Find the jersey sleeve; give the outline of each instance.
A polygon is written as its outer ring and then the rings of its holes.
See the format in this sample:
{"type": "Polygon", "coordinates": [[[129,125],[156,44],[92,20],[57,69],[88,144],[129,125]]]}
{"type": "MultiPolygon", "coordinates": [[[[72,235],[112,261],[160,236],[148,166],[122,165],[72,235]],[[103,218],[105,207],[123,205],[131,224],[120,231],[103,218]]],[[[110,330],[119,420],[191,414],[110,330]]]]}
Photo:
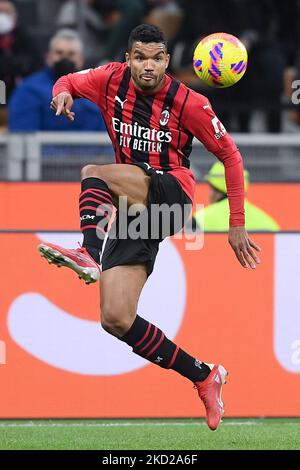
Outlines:
{"type": "Polygon", "coordinates": [[[60,78],[55,84],[53,88],[53,98],[62,92],[68,92],[75,98],[85,98],[99,105],[101,89],[106,86],[107,81],[118,65],[118,63],[110,63],[110,64],[93,69],[89,69],[66,75],[60,78]]]}
{"type": "Polygon", "coordinates": [[[208,99],[194,91],[190,90],[184,110],[182,118],[182,123],[186,130],[203,143],[207,150],[213,153],[225,166],[225,173],[227,192],[230,209],[230,226],[245,226],[244,195],[244,185],[243,162],[240,152],[232,139],[214,112],[208,99]]]}

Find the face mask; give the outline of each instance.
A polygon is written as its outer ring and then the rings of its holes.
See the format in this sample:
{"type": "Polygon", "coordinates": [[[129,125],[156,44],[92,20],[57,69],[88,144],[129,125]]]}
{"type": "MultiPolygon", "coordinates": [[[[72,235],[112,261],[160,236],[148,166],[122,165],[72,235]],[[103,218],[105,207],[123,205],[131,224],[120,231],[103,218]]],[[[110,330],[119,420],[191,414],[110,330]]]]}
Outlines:
{"type": "Polygon", "coordinates": [[[63,59],[58,60],[60,61],[55,62],[52,68],[57,78],[59,78],[64,75],[66,75],[70,73],[74,73],[76,71],[76,67],[75,63],[71,60],[65,58],[63,59]]]}
{"type": "Polygon", "coordinates": [[[13,17],[6,13],[0,13],[0,34],[2,35],[10,33],[13,29],[15,24],[13,17]]]}

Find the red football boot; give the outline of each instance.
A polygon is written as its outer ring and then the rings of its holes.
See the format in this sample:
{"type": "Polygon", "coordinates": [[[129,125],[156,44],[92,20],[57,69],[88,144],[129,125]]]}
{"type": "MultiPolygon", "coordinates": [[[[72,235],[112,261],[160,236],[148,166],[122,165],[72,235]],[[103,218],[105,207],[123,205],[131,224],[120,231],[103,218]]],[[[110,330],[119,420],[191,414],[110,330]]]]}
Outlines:
{"type": "Polygon", "coordinates": [[[41,255],[48,260],[49,264],[53,264],[59,267],[64,266],[69,268],[76,272],[79,276],[79,278],[84,280],[87,285],[98,281],[100,277],[100,267],[89,254],[86,249],[82,247],[75,249],[66,249],[50,243],[43,243],[38,246],[38,249],[41,255]]]}
{"type": "Polygon", "coordinates": [[[198,391],[198,395],[204,404],[206,411],[206,420],[208,425],[211,430],[216,430],[220,423],[224,412],[224,405],[222,401],[222,387],[226,382],[226,378],[228,374],[225,368],[221,365],[211,365],[213,366],[211,371],[207,378],[203,381],[195,382],[195,387],[198,391]]]}

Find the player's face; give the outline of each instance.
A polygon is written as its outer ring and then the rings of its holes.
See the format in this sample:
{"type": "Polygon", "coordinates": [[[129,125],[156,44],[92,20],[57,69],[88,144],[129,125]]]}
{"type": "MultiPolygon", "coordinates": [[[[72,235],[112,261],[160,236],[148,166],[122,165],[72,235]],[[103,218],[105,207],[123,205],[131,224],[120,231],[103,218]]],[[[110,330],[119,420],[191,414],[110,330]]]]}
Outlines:
{"type": "Polygon", "coordinates": [[[165,45],[161,43],[150,43],[134,42],[131,52],[126,54],[126,60],[131,69],[131,76],[136,86],[143,91],[152,93],[158,91],[164,84],[165,73],[169,63],[170,57],[167,53],[165,45]]]}

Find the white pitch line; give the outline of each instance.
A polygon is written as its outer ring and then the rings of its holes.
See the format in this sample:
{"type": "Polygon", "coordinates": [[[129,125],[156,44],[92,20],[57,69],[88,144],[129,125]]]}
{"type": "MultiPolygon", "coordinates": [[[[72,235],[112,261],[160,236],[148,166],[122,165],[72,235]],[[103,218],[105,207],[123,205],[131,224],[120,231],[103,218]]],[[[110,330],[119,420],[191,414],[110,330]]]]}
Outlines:
{"type": "MultiPolygon", "coordinates": [[[[187,423],[175,422],[168,422],[140,423],[129,422],[119,423],[55,423],[36,423],[32,422],[24,423],[0,423],[0,428],[35,428],[33,427],[42,428],[77,428],[81,427],[86,428],[95,428],[118,427],[149,427],[153,426],[160,427],[165,427],[176,426],[180,427],[189,426],[206,426],[206,423],[204,422],[187,423]]],[[[230,422],[223,422],[221,426],[255,426],[263,424],[259,422],[250,421],[230,422]]]]}

